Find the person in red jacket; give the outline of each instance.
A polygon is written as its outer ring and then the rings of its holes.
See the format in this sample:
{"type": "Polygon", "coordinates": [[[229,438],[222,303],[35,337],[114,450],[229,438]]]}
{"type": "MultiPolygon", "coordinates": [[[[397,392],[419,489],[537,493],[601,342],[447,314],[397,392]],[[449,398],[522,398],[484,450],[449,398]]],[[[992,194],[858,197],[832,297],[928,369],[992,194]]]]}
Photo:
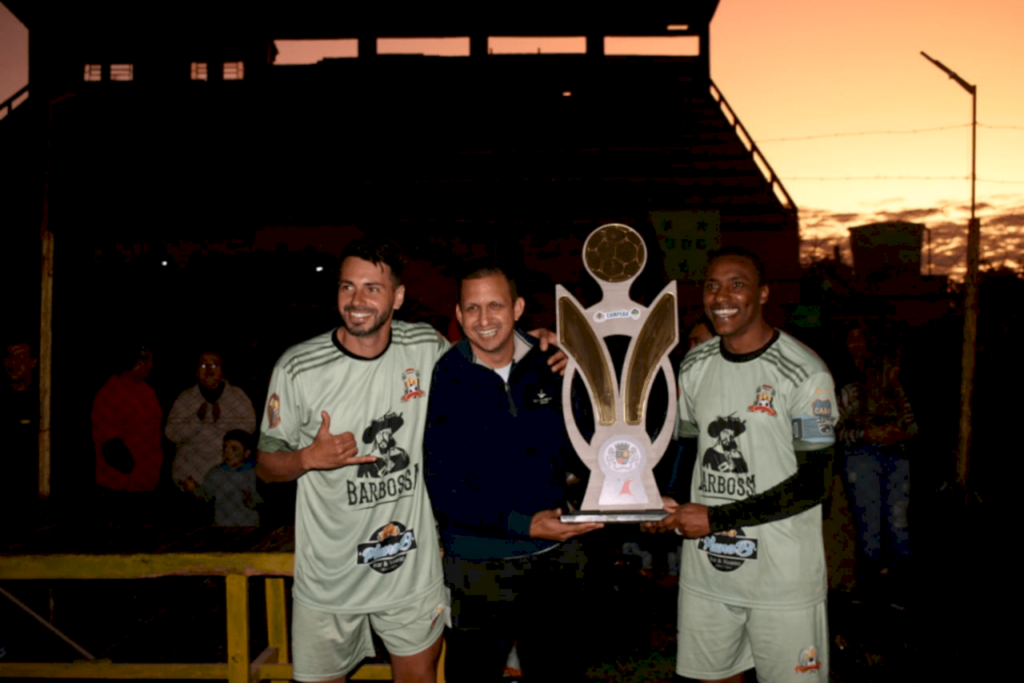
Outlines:
{"type": "Polygon", "coordinates": [[[153,366],[153,358],[148,348],[141,346],[129,353],[120,371],[110,376],[96,394],[91,413],[92,433],[96,456],[96,481],[106,505],[107,522],[125,520],[144,521],[137,516],[148,497],[126,495],[155,491],[159,482],[163,458],[161,445],[162,423],[162,411],[153,388],[145,381],[153,366]]]}

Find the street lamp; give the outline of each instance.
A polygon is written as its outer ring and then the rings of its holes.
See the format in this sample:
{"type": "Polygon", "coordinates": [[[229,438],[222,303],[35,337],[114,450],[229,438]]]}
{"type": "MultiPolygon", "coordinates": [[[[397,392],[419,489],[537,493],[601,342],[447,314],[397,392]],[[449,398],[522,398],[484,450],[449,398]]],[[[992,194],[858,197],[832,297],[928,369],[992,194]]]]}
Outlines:
{"type": "Polygon", "coordinates": [[[976,210],[975,192],[976,174],[977,87],[966,82],[963,78],[940,62],[921,51],[922,55],[954,80],[972,96],[972,157],[971,180],[971,216],[968,228],[967,261],[967,272],[965,286],[965,310],[964,339],[962,355],[961,408],[959,443],[956,476],[958,484],[966,496],[966,483],[969,467],[969,454],[971,437],[973,380],[975,367],[975,355],[977,332],[977,281],[980,245],[980,223],[975,214],[976,210]]]}

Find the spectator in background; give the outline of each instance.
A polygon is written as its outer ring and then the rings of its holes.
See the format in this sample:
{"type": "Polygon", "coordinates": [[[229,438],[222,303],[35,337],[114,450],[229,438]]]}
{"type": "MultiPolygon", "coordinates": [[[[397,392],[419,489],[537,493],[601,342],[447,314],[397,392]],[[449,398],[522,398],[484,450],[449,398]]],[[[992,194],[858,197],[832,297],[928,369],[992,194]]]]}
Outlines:
{"type": "Polygon", "coordinates": [[[172,480],[181,490],[195,494],[208,472],[223,462],[222,447],[224,436],[233,429],[252,434],[256,427],[254,408],[245,392],[229,383],[224,377],[223,362],[219,354],[205,350],[199,357],[196,373],[198,383],[181,393],[171,408],[165,431],[167,438],[175,444],[177,452],[172,465],[172,480]]]}
{"type": "Polygon", "coordinates": [[[131,344],[122,353],[117,372],[111,375],[96,394],[91,413],[92,433],[96,456],[96,482],[100,489],[102,501],[99,511],[108,523],[145,521],[151,504],[139,494],[154,491],[158,486],[163,458],[161,442],[162,411],[154,391],[145,381],[153,368],[153,357],[147,346],[131,344]]]}
{"type": "Polygon", "coordinates": [[[700,344],[713,338],[716,334],[712,324],[706,314],[702,314],[691,329],[688,335],[688,349],[692,349],[700,344]]]}
{"type": "MultiPolygon", "coordinates": [[[[905,573],[910,557],[908,518],[910,461],[908,457],[908,442],[918,431],[910,403],[899,380],[900,357],[898,352],[887,352],[877,344],[872,344],[864,327],[855,327],[847,333],[846,344],[858,371],[858,378],[841,389],[838,402],[839,418],[837,432],[844,449],[844,473],[854,514],[858,543],[858,557],[856,575],[858,593],[875,594],[884,575],[905,573]]],[[[889,596],[895,605],[900,599],[895,592],[889,596]]]]}
{"type": "Polygon", "coordinates": [[[256,464],[252,446],[253,438],[250,433],[236,429],[228,432],[223,439],[223,462],[209,470],[196,493],[200,498],[214,502],[214,522],[215,526],[246,527],[259,526],[259,513],[255,507],[263,501],[257,490],[256,464]]]}

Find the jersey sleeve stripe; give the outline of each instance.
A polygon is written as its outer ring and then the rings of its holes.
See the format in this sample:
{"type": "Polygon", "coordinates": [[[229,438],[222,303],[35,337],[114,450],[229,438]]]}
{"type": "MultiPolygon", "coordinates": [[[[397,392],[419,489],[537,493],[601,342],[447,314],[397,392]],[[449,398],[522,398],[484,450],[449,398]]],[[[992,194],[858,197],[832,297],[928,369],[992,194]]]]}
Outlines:
{"type": "Polygon", "coordinates": [[[291,375],[301,366],[312,362],[316,362],[322,359],[335,356],[337,352],[333,346],[323,346],[300,352],[286,361],[283,365],[283,370],[287,372],[291,375]]]}
{"type": "Polygon", "coordinates": [[[774,352],[780,362],[784,364],[798,374],[801,382],[806,380],[811,374],[805,366],[806,365],[792,359],[788,356],[780,349],[775,349],[774,352]]]}
{"type": "Polygon", "coordinates": [[[295,369],[290,374],[291,378],[294,379],[304,373],[318,369],[336,362],[340,361],[341,357],[337,355],[333,357],[328,357],[309,362],[295,369]]]}
{"type": "Polygon", "coordinates": [[[701,349],[693,353],[686,356],[683,361],[681,368],[681,373],[688,370],[694,365],[711,357],[717,354],[719,350],[717,345],[712,345],[706,349],[701,349]]]}
{"type": "Polygon", "coordinates": [[[432,328],[425,327],[421,329],[405,330],[393,334],[392,343],[398,343],[404,345],[413,345],[426,343],[435,344],[439,343],[440,339],[437,334],[432,328]]]}
{"type": "Polygon", "coordinates": [[[809,373],[805,369],[795,365],[789,360],[783,357],[778,352],[771,352],[763,356],[765,360],[775,366],[779,371],[785,377],[796,386],[800,385],[809,377],[809,373]]]}

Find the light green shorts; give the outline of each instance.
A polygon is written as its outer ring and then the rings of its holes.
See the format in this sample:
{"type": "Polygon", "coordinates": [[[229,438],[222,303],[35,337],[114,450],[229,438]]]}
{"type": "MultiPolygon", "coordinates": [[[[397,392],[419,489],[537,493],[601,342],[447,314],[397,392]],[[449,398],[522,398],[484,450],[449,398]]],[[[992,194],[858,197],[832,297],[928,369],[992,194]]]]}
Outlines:
{"type": "Polygon", "coordinates": [[[712,600],[681,590],[679,598],[679,630],[676,671],[682,676],[706,680],[723,679],[755,667],[759,681],[771,683],[829,681],[827,608],[824,600],[812,606],[793,609],[737,607],[712,600]]]}
{"type": "Polygon", "coordinates": [[[389,610],[367,614],[335,614],[315,610],[293,601],[292,635],[293,663],[293,678],[297,681],[316,683],[346,676],[358,666],[362,660],[375,655],[370,628],[381,638],[390,655],[408,656],[420,653],[436,642],[443,632],[450,603],[447,587],[439,585],[436,589],[413,602],[389,610]]]}

